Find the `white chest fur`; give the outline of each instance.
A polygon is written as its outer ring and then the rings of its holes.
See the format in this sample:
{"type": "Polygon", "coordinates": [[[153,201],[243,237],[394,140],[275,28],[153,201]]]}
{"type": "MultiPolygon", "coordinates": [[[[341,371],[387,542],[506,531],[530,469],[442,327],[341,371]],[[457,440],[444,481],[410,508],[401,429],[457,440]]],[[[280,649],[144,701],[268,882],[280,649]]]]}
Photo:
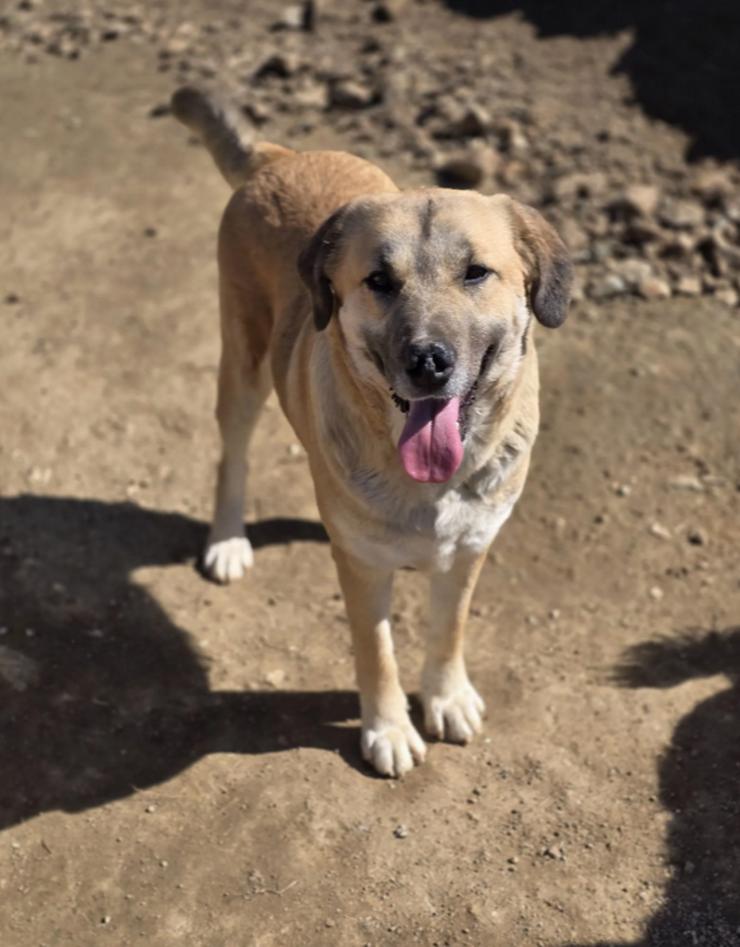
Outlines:
{"type": "Polygon", "coordinates": [[[511,513],[517,496],[508,496],[496,505],[472,495],[464,488],[450,488],[433,500],[417,502],[396,502],[391,509],[382,510],[383,515],[370,521],[357,521],[351,515],[335,517],[334,524],[340,533],[342,544],[357,558],[376,568],[393,570],[404,567],[412,567],[425,571],[448,572],[458,554],[470,555],[485,551],[511,513]]]}

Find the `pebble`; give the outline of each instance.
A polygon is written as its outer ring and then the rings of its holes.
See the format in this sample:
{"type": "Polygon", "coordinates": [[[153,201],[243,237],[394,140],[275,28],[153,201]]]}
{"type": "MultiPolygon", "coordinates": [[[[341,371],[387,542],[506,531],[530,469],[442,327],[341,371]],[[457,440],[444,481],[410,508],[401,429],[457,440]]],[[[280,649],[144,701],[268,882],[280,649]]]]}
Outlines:
{"type": "Polygon", "coordinates": [[[690,275],[683,275],[677,280],[675,287],[677,294],[692,297],[700,295],[702,290],[702,286],[701,281],[698,277],[690,275]]]}
{"type": "Polygon", "coordinates": [[[668,199],[661,206],[659,213],[659,219],[666,226],[676,229],[690,229],[703,225],[705,212],[701,204],[690,200],[668,199]]]}
{"type": "Polygon", "coordinates": [[[662,600],[664,596],[664,592],[661,588],[657,586],[650,587],[649,593],[650,597],[655,600],[658,601],[662,600]]]}
{"type": "Polygon", "coordinates": [[[343,80],[341,79],[331,84],[329,97],[330,105],[337,108],[350,109],[362,109],[367,108],[374,104],[378,98],[376,91],[369,86],[350,79],[343,80]]]}
{"type": "Polygon", "coordinates": [[[672,535],[669,529],[657,522],[654,522],[650,527],[649,532],[656,537],[665,540],[671,540],[672,535]]]}
{"type": "Polygon", "coordinates": [[[703,492],[705,488],[703,483],[698,477],[690,475],[679,475],[672,478],[668,481],[668,486],[674,489],[686,490],[694,492],[703,492]]]}
{"type": "Polygon", "coordinates": [[[645,278],[640,280],[636,287],[638,295],[644,299],[649,300],[670,298],[672,294],[670,284],[665,280],[654,275],[650,275],[645,278]]]}
{"type": "Polygon", "coordinates": [[[694,527],[687,532],[687,539],[690,544],[699,546],[706,545],[708,540],[707,534],[702,528],[694,527]]]}
{"type": "Polygon", "coordinates": [[[399,824],[393,831],[394,837],[398,839],[404,839],[409,836],[409,831],[408,827],[404,824],[399,824]]]}
{"type": "Polygon", "coordinates": [[[466,189],[479,187],[487,177],[491,175],[495,169],[497,161],[497,153],[490,147],[484,145],[480,147],[471,147],[465,152],[444,160],[436,166],[436,177],[440,186],[466,189]]]}

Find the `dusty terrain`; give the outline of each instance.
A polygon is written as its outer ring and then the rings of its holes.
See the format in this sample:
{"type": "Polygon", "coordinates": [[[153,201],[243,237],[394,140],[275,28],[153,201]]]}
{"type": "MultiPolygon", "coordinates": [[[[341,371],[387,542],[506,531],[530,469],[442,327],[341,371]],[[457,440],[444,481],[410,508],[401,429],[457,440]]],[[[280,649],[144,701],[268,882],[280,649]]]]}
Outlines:
{"type": "MultiPolygon", "coordinates": [[[[327,4],[313,31],[293,28],[282,6],[269,3],[157,4],[115,11],[90,3],[76,21],[53,19],[65,6],[25,3],[3,21],[0,426],[0,939],[3,947],[115,945],[481,945],[562,947],[740,945],[740,583],[737,540],[740,515],[740,311],[737,307],[737,123],[717,119],[732,102],[732,5],[704,4],[717,21],[711,69],[696,65],[713,34],[692,32],[691,3],[670,18],[668,56],[639,4],[595,5],[585,22],[562,3],[563,29],[548,3],[500,3],[492,17],[481,3],[327,4]],[[257,564],[245,582],[224,589],[205,582],[196,568],[210,510],[216,439],[212,415],[217,354],[214,234],[227,190],[202,150],[159,108],[180,79],[215,75],[253,102],[262,135],[301,146],[340,145],[374,157],[405,183],[430,183],[452,158],[471,159],[484,189],[506,188],[543,204],[579,248],[579,297],[563,330],[538,333],[543,375],[543,426],[525,496],[491,553],[480,583],[468,636],[471,672],[490,709],[484,736],[468,748],[432,745],[427,763],[399,784],[375,778],[360,761],[349,637],[304,458],[272,401],[256,436],[249,523],[257,564]],[[485,96],[497,88],[471,120],[458,101],[418,116],[443,93],[485,96]],[[321,55],[338,66],[273,65],[258,83],[252,76],[276,52],[313,64],[321,55]],[[679,100],[668,93],[683,80],[691,91],[679,100]]],[[[423,638],[424,584],[405,573],[396,586],[396,637],[404,678],[413,693],[423,638]]]]}

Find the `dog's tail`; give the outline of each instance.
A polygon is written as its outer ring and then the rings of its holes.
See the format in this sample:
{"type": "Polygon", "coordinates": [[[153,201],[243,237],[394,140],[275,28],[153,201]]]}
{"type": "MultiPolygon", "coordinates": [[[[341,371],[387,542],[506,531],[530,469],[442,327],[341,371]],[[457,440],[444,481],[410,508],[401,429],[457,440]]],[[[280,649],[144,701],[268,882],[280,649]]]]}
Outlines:
{"type": "Polygon", "coordinates": [[[243,185],[251,174],[261,165],[278,157],[292,153],[288,149],[265,142],[254,143],[252,131],[236,106],[224,98],[186,85],[175,92],[171,100],[172,113],[179,121],[198,135],[210,152],[220,172],[230,186],[235,189],[243,185]]]}

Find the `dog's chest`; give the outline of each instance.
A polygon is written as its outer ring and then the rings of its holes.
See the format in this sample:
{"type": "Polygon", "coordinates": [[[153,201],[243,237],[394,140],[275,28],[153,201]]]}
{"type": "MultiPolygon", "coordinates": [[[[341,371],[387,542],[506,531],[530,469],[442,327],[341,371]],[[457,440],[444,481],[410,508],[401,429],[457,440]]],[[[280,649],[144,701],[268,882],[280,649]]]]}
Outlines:
{"type": "Polygon", "coordinates": [[[425,503],[396,502],[392,508],[384,510],[382,516],[361,527],[348,521],[339,524],[343,541],[351,552],[360,559],[377,568],[396,569],[410,566],[425,571],[448,571],[458,554],[477,554],[486,549],[510,514],[516,498],[508,498],[497,505],[467,496],[456,490],[449,490],[439,498],[425,503]]]}

